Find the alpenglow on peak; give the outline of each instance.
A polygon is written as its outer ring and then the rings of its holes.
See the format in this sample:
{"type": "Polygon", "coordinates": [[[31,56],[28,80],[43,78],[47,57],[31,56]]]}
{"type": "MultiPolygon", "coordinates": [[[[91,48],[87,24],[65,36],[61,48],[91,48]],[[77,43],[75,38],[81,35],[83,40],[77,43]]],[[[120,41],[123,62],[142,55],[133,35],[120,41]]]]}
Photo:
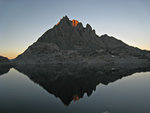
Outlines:
{"type": "MultiPolygon", "coordinates": [[[[74,19],[70,22],[72,22],[72,26],[75,27],[78,25],[79,21],[74,19]]],[[[68,20],[69,22],[69,18],[66,16],[62,18],[56,25],[57,27],[60,23],[60,21],[64,21],[68,20]]]]}
{"type": "Polygon", "coordinates": [[[87,65],[92,67],[103,66],[108,64],[112,65],[113,69],[116,65],[119,66],[123,67],[122,65],[124,64],[124,68],[128,68],[129,64],[131,69],[143,68],[145,66],[149,68],[150,62],[150,52],[148,51],[144,51],[134,47],[130,46],[127,44],[111,36],[105,35],[98,36],[93,28],[88,23],[85,28],[80,21],[79,23],[77,20],[71,20],[66,16],[61,19],[59,23],[52,28],[48,30],[35,42],[25,50],[25,52],[18,56],[15,60],[16,64],[22,64],[20,63],[27,64],[70,64],[83,65],[83,66],[87,65]]]}

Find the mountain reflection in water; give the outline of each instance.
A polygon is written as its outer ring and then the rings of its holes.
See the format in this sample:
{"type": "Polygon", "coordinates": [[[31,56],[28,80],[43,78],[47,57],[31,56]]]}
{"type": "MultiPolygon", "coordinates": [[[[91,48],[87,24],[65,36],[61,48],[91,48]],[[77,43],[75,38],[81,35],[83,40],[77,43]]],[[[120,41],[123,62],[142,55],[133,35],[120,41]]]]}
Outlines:
{"type": "Polygon", "coordinates": [[[41,86],[45,89],[50,93],[60,98],[63,103],[68,106],[71,102],[72,101],[77,101],[84,96],[85,92],[89,97],[91,95],[94,90],[96,90],[96,86],[101,83],[102,84],[106,85],[111,82],[113,82],[124,77],[132,74],[136,72],[144,71],[148,71],[144,69],[135,70],[119,69],[114,70],[108,66],[105,67],[100,69],[87,67],[82,68],[78,66],[73,66],[65,65],[67,66],[61,65],[57,65],[53,66],[47,65],[29,65],[27,66],[23,66],[15,67],[18,71],[26,75],[33,81],[41,86]]]}

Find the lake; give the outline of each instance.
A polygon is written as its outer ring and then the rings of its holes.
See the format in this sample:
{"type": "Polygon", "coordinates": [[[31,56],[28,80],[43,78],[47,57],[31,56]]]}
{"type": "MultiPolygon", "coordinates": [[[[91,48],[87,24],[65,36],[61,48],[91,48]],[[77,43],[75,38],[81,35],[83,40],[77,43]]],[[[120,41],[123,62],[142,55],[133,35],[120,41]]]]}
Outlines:
{"type": "MultiPolygon", "coordinates": [[[[48,78],[48,77],[43,75],[43,78],[39,76],[30,76],[22,73],[13,68],[11,68],[8,73],[0,75],[0,113],[150,113],[150,72],[143,72],[135,73],[125,77],[117,78],[113,78],[107,82],[106,78],[102,77],[93,79],[92,77],[82,78],[76,77],[78,78],[68,80],[66,79],[57,80],[57,82],[48,78]],[[102,83],[99,81],[105,79],[102,83]]],[[[32,73],[35,74],[37,73],[32,73]]]]}

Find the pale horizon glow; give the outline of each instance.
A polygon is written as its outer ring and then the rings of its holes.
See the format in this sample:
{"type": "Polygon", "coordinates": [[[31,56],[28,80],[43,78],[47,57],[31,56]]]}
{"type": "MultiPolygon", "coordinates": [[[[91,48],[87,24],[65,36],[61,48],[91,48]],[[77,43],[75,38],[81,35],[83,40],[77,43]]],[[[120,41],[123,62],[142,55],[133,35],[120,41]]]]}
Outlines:
{"type": "Polygon", "coordinates": [[[71,0],[66,0],[62,1],[56,0],[55,1],[49,0],[40,0],[36,1],[22,0],[0,0],[0,16],[1,14],[0,23],[0,56],[4,56],[12,59],[16,57],[20,54],[24,52],[30,45],[37,41],[37,39],[49,29],[56,25],[63,16],[67,15],[71,21],[74,19],[82,22],[85,27],[87,23],[90,24],[93,29],[95,29],[96,33],[100,36],[104,34],[107,34],[123,41],[129,45],[143,49],[150,50],[150,21],[149,23],[150,17],[150,0],[115,0],[111,1],[103,0],[85,0],[81,1],[77,0],[75,2],[71,0]]]}

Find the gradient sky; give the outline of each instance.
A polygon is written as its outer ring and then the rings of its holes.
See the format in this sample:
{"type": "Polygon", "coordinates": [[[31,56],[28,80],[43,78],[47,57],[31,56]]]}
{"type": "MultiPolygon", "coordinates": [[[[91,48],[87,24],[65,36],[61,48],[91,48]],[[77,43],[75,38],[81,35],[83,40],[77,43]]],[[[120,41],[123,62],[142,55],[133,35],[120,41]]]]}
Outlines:
{"type": "Polygon", "coordinates": [[[67,15],[71,20],[76,19],[81,22],[82,22],[85,27],[88,22],[94,30],[95,29],[97,34],[100,35],[107,34],[115,37],[121,40],[130,45],[138,47],[142,49],[146,49],[150,50],[150,0],[0,0],[0,55],[5,56],[11,59],[16,57],[17,55],[22,53],[30,45],[34,42],[46,31],[54,26],[63,16],[67,15]]]}

